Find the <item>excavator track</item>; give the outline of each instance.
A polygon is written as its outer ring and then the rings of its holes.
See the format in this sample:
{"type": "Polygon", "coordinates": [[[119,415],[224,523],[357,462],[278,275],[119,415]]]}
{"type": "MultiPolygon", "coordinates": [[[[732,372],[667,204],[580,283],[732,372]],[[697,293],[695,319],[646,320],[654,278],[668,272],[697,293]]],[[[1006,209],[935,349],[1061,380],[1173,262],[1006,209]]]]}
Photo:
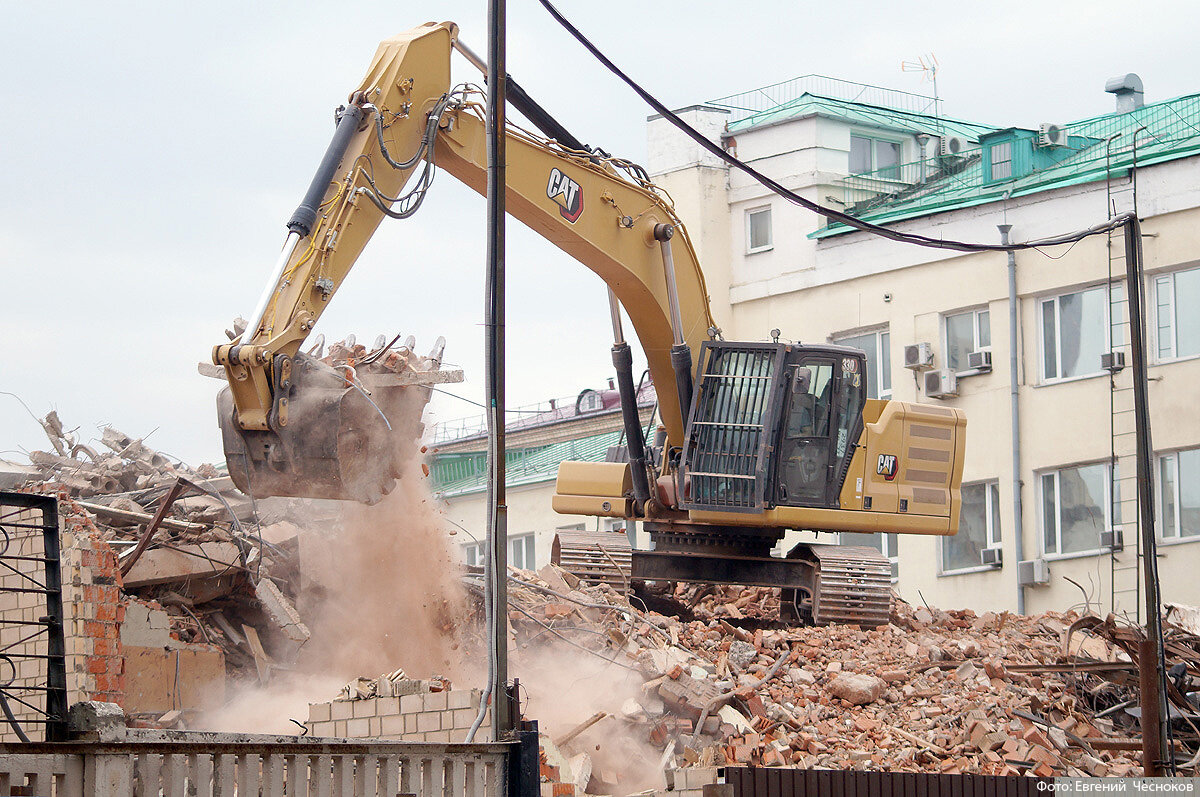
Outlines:
{"type": "Polygon", "coordinates": [[[837,624],[853,624],[874,627],[889,623],[892,596],[891,565],[888,559],[872,548],[834,545],[805,546],[817,564],[811,606],[812,620],[816,625],[837,624]]]}
{"type": "Polygon", "coordinates": [[[602,532],[568,531],[563,530],[556,533],[552,548],[551,562],[572,574],[588,585],[606,583],[622,591],[627,591],[630,587],[632,549],[625,532],[602,532]]]}

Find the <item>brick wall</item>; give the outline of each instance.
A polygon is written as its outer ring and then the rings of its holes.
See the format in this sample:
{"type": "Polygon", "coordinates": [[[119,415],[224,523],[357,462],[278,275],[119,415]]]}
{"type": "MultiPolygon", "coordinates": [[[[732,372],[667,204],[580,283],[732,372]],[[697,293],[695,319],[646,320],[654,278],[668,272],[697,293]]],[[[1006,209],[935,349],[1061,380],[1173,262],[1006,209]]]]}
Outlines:
{"type": "MultiPolygon", "coordinates": [[[[61,559],[68,704],[87,699],[121,703],[124,687],[124,665],[118,629],[125,610],[119,591],[120,577],[116,556],[87,517],[60,496],[61,559]]],[[[0,568],[0,620],[35,621],[46,614],[46,598],[43,594],[11,591],[34,586],[28,578],[43,580],[42,563],[34,561],[12,561],[19,574],[0,568]]],[[[43,658],[19,658],[33,654],[44,656],[48,651],[45,633],[19,643],[35,627],[0,622],[0,648],[15,658],[16,686],[45,686],[47,661],[43,658]]],[[[40,530],[10,529],[7,555],[40,556],[44,554],[40,530]]],[[[43,726],[28,722],[40,713],[10,700],[11,709],[32,740],[40,740],[43,726]]],[[[40,511],[29,510],[5,518],[6,522],[41,524],[40,511]]],[[[17,691],[18,696],[40,709],[44,708],[44,693],[17,691]]],[[[7,723],[0,723],[0,742],[19,740],[7,723]]]]}
{"type": "MultiPolygon", "coordinates": [[[[310,704],[307,726],[311,736],[326,738],[378,738],[405,741],[446,742],[463,742],[476,716],[481,696],[480,690],[450,691],[413,694],[396,697],[383,697],[310,704]]],[[[480,742],[490,741],[490,709],[474,739],[480,742]]]]}
{"type": "Polygon", "coordinates": [[[67,662],[68,704],[83,700],[96,700],[121,704],[123,700],[125,664],[120,639],[120,624],[124,621],[125,602],[120,593],[121,578],[115,552],[102,538],[90,519],[80,511],[72,511],[69,502],[59,501],[62,518],[62,572],[67,662]]]}

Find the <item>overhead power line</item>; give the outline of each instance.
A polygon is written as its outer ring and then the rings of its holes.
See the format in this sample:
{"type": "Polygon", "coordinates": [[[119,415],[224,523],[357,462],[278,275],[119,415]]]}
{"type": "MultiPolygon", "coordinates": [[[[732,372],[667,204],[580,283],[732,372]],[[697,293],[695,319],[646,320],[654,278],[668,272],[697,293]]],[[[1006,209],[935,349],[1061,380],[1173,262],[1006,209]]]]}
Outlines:
{"type": "Polygon", "coordinates": [[[919,234],[902,232],[864,221],[844,212],[822,206],[793,192],[730,154],[689,125],[623,71],[605,55],[548,0],[539,0],[542,6],[586,49],[599,61],[632,89],[640,98],[682,132],[710,153],[730,166],[743,172],[774,193],[801,207],[849,227],[898,242],[932,248],[968,252],[1003,252],[1038,249],[1042,247],[1074,243],[1091,236],[1107,233],[1123,226],[1132,214],[1123,214],[1083,230],[1029,241],[1004,244],[988,244],[934,238],[919,234]]]}

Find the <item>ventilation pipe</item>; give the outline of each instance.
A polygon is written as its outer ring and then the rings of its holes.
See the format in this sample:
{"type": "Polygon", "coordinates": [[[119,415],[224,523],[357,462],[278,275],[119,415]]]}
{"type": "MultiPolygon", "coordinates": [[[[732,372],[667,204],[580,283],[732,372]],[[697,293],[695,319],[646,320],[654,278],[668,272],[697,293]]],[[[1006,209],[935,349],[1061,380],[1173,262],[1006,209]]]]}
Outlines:
{"type": "Polygon", "coordinates": [[[1144,104],[1144,95],[1142,79],[1135,73],[1124,74],[1107,79],[1105,86],[1105,91],[1116,96],[1116,113],[1126,113],[1141,108],[1144,104]]]}

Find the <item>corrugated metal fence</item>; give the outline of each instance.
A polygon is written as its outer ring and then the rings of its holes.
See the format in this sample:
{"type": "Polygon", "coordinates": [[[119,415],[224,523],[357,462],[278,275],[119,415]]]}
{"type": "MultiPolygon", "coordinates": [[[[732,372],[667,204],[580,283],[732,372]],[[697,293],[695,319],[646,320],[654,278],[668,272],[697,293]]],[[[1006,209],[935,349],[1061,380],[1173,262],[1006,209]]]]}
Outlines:
{"type": "Polygon", "coordinates": [[[737,767],[728,767],[725,771],[726,783],[732,786],[734,797],[886,797],[1032,797],[1045,793],[1037,788],[1041,778],[919,773],[901,773],[737,767]]]}

